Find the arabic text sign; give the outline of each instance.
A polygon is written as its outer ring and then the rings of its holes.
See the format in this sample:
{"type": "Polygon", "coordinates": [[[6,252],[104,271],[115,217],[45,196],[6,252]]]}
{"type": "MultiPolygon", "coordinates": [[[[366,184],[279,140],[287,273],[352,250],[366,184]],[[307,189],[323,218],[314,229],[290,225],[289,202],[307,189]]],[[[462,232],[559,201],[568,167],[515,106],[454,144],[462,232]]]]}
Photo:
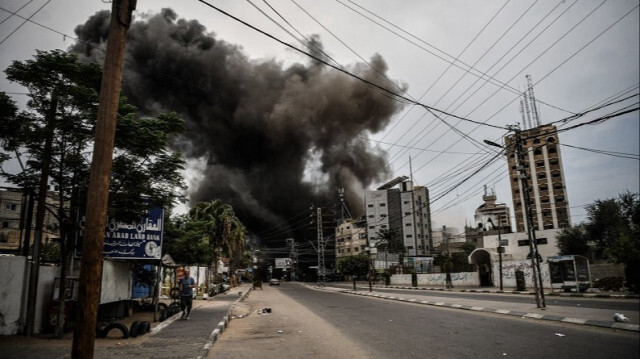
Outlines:
{"type": "MultiPolygon", "coordinates": [[[[108,218],[105,234],[103,254],[104,258],[137,259],[161,259],[161,253],[163,226],[163,216],[164,212],[162,208],[153,207],[149,211],[148,216],[142,218],[137,222],[122,222],[108,218]]],[[[81,257],[81,248],[85,223],[85,216],[79,222],[79,232],[77,250],[77,255],[81,257]]]]}

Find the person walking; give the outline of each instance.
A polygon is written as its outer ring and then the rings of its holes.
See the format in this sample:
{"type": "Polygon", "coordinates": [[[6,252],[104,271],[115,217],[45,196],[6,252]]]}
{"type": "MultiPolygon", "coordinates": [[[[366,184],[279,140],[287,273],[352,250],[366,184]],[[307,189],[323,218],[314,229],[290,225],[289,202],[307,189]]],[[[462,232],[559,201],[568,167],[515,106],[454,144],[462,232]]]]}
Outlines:
{"type": "Polygon", "coordinates": [[[193,293],[193,289],[195,286],[195,282],[194,278],[190,277],[190,272],[189,268],[184,267],[184,277],[180,279],[179,283],[180,295],[182,314],[181,319],[189,320],[189,315],[192,308],[193,293]]]}

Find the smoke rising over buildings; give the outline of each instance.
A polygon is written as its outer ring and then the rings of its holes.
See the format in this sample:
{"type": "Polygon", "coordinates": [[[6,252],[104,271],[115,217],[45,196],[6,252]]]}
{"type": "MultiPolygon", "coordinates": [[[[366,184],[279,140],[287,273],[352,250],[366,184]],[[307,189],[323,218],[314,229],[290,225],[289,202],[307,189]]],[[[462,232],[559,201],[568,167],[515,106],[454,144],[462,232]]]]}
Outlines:
{"type": "MultiPolygon", "coordinates": [[[[193,203],[218,198],[232,205],[243,222],[254,232],[271,227],[303,212],[307,213],[310,204],[329,206],[337,201],[337,188],[345,188],[346,200],[353,214],[362,214],[363,190],[373,182],[386,180],[390,175],[385,151],[371,147],[364,138],[385,128],[394,113],[400,110],[400,104],[377,90],[311,59],[287,67],[275,60],[254,60],[247,57],[239,46],[224,42],[197,21],[182,19],[172,9],[163,9],[160,13],[147,15],[132,24],[129,30],[122,91],[141,113],[150,115],[173,110],[187,121],[184,136],[175,142],[175,149],[180,151],[188,158],[204,162],[199,185],[191,189],[190,198],[193,203]]],[[[80,41],[70,48],[83,59],[103,63],[104,53],[96,48],[104,48],[110,12],[103,11],[95,14],[75,30],[80,41]]],[[[348,70],[374,83],[394,88],[380,73],[387,72],[386,63],[380,55],[374,55],[370,61],[377,71],[364,64],[351,65],[348,70]]],[[[289,223],[290,228],[301,226],[289,223]]]]}

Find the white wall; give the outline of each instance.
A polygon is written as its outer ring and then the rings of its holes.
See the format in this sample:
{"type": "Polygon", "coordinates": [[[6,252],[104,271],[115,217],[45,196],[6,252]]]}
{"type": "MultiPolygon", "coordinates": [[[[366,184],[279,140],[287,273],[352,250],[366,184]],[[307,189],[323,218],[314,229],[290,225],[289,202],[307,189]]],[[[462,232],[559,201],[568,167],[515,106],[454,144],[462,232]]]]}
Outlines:
{"type": "Polygon", "coordinates": [[[20,320],[22,291],[25,275],[25,257],[20,257],[0,256],[0,273],[4,274],[0,278],[0,335],[12,335],[17,334],[20,329],[20,320]]]}
{"type": "MultiPolygon", "coordinates": [[[[451,273],[451,277],[453,286],[468,287],[476,287],[480,285],[479,274],[476,272],[464,272],[462,273],[451,273]]],[[[417,274],[417,286],[446,286],[446,273],[434,273],[432,274],[417,274]]],[[[412,286],[411,274],[397,274],[391,276],[390,281],[391,286],[392,285],[412,286]]]]}
{"type": "MultiPolygon", "coordinates": [[[[503,287],[508,288],[515,288],[516,286],[515,272],[518,268],[524,272],[526,289],[530,291],[534,289],[532,278],[533,274],[531,260],[518,260],[514,261],[503,261],[502,265],[503,287]]],[[[544,262],[540,263],[543,286],[545,288],[551,288],[551,286],[548,263],[544,262]]],[[[494,261],[493,271],[494,285],[495,287],[499,287],[499,262],[494,261]]]]}
{"type": "Polygon", "coordinates": [[[121,261],[103,260],[102,285],[100,295],[100,304],[101,304],[131,299],[132,283],[132,279],[130,271],[131,262],[127,261],[121,261]]]}
{"type": "MultiPolygon", "coordinates": [[[[26,316],[27,294],[29,272],[28,267],[25,271],[26,258],[22,256],[0,256],[0,271],[3,275],[0,278],[0,335],[13,335],[17,334],[23,330],[21,319],[21,311],[23,320],[26,316]]],[[[59,275],[59,267],[51,266],[40,266],[38,280],[36,305],[33,331],[36,335],[41,332],[43,328],[43,324],[49,320],[48,316],[53,286],[54,278],[59,275]]]]}

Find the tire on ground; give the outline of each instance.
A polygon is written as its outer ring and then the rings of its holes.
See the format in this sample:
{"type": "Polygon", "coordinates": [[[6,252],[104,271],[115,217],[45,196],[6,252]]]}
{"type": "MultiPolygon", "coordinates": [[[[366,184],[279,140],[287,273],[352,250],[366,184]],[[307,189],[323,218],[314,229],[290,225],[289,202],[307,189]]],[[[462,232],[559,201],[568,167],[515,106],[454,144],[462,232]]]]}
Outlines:
{"type": "Polygon", "coordinates": [[[143,335],[150,332],[151,328],[150,322],[148,321],[143,321],[140,326],[139,328],[138,335],[143,335]]]}
{"type": "Polygon", "coordinates": [[[139,333],[141,324],[143,322],[138,321],[134,321],[131,325],[129,331],[129,336],[133,338],[137,337],[139,333]]]}
{"type": "Polygon", "coordinates": [[[102,330],[101,335],[103,338],[107,337],[108,333],[114,328],[120,330],[122,333],[122,338],[126,340],[129,336],[129,331],[127,327],[124,324],[120,323],[112,323],[108,325],[102,330]]]}

